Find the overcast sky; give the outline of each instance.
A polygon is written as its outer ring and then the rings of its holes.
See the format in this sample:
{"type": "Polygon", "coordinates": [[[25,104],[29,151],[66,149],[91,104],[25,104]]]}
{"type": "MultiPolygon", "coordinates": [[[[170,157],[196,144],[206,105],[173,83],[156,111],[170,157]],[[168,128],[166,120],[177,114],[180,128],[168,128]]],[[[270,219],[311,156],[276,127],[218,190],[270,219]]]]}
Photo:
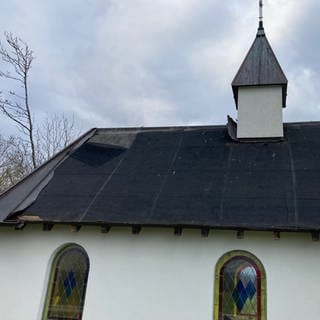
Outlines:
{"type": "MultiPolygon", "coordinates": [[[[60,0],[11,0],[0,2],[0,30],[12,32],[26,41],[34,51],[36,57],[30,77],[31,104],[35,115],[40,118],[47,114],[64,113],[68,116],[73,116],[83,131],[93,127],[152,126],[202,124],[226,124],[227,113],[236,118],[236,112],[232,95],[231,82],[254,39],[258,23],[258,0],[60,0]]],[[[265,0],[264,13],[264,23],[267,36],[289,81],[287,107],[284,111],[285,122],[320,120],[320,44],[319,40],[320,18],[320,0],[265,0]]],[[[13,130],[6,120],[0,117],[1,132],[13,130]]],[[[0,89],[6,86],[0,78],[0,89]]]]}

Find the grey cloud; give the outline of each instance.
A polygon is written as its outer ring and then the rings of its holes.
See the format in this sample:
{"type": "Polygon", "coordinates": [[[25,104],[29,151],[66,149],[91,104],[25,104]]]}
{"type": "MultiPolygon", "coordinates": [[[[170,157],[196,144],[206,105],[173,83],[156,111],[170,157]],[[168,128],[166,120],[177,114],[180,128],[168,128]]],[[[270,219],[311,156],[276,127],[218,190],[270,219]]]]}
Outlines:
{"type": "MultiPolygon", "coordinates": [[[[74,114],[76,119],[85,129],[95,126],[136,126],[225,123],[226,115],[231,113],[235,117],[235,110],[230,83],[254,38],[257,25],[257,6],[250,0],[215,1],[211,0],[140,0],[50,1],[30,0],[27,7],[17,0],[0,4],[0,25],[2,30],[8,30],[20,35],[33,47],[36,55],[31,81],[32,101],[35,111],[40,118],[47,113],[63,112],[70,115],[74,114]]],[[[292,121],[319,119],[317,97],[319,78],[319,46],[315,40],[320,21],[315,17],[320,8],[316,0],[308,0],[300,12],[296,9],[298,2],[293,3],[291,16],[282,15],[283,19],[294,20],[295,24],[288,27],[272,22],[273,17],[279,17],[272,0],[266,2],[266,29],[270,40],[289,79],[289,96],[285,119],[292,121]],[[308,106],[300,106],[308,94],[308,106]],[[301,83],[310,85],[307,90],[301,83]]]]}

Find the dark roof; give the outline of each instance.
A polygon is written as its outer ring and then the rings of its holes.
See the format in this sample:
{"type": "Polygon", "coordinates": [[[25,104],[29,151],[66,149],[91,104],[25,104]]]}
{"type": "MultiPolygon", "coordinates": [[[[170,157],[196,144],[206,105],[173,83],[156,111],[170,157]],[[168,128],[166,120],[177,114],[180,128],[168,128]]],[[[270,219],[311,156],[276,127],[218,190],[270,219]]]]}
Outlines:
{"type": "MultiPolygon", "coordinates": [[[[41,222],[122,225],[204,227],[221,228],[240,228],[260,230],[320,230],[320,123],[285,124],[285,140],[281,142],[240,143],[230,140],[225,126],[160,128],[98,129],[83,137],[81,142],[66,153],[61,152],[61,161],[52,166],[50,161],[42,169],[48,168],[47,175],[43,177],[41,187],[39,181],[34,181],[28,196],[20,197],[20,204],[5,212],[6,204],[12,193],[16,192],[15,187],[0,197],[0,211],[9,217],[5,220],[36,220],[41,222]]],[[[20,186],[29,181],[30,186],[35,178],[31,174],[20,186]]]]}
{"type": "Polygon", "coordinates": [[[283,107],[287,106],[286,105],[287,85],[288,81],[269,43],[264,31],[263,27],[258,29],[258,32],[254,41],[232,83],[232,86],[236,103],[238,106],[238,88],[244,86],[280,85],[282,85],[283,91],[283,107]]]}

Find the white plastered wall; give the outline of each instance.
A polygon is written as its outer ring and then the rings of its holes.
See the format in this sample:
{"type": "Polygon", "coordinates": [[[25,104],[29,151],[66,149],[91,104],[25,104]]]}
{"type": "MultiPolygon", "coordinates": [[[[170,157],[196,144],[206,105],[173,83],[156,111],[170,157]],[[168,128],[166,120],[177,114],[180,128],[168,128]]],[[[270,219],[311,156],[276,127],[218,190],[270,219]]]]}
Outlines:
{"type": "Polygon", "coordinates": [[[238,121],[237,138],[262,138],[283,137],[282,101],[282,86],[257,86],[255,87],[240,87],[238,91],[238,121]]]}
{"type": "Polygon", "coordinates": [[[1,277],[0,298],[1,320],[40,319],[44,301],[52,254],[60,246],[69,242],[76,243],[84,247],[90,258],[90,269],[83,320],[103,319],[120,320],[178,320],[213,320],[214,274],[215,265],[220,256],[229,251],[239,249],[248,251],[257,256],[265,267],[267,276],[267,320],[285,320],[317,319],[320,312],[319,294],[320,275],[319,271],[320,259],[320,242],[312,242],[309,234],[281,234],[281,240],[274,240],[271,232],[258,233],[248,232],[242,240],[236,238],[235,232],[213,231],[208,238],[201,238],[199,231],[184,231],[181,237],[174,236],[172,230],[153,230],[143,229],[139,235],[132,235],[129,229],[112,229],[109,234],[101,234],[98,228],[84,227],[77,233],[71,233],[67,227],[55,227],[51,232],[44,232],[38,227],[28,227],[22,231],[0,229],[0,252],[1,256],[0,273],[1,277]]]}

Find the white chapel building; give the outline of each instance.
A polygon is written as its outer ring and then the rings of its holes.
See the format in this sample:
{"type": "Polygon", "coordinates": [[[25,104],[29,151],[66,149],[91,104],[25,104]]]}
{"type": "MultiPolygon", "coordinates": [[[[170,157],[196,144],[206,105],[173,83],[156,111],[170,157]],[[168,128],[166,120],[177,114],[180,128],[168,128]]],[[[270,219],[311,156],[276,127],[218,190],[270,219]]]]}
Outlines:
{"type": "Polygon", "coordinates": [[[261,21],[253,44],[231,84],[239,119],[235,121],[229,117],[227,125],[211,126],[141,128],[92,129],[10,189],[0,195],[0,276],[0,320],[220,320],[287,320],[318,319],[320,312],[319,284],[320,248],[320,122],[283,123],[282,112],[286,105],[287,87],[288,81],[268,41],[261,21]]]}

